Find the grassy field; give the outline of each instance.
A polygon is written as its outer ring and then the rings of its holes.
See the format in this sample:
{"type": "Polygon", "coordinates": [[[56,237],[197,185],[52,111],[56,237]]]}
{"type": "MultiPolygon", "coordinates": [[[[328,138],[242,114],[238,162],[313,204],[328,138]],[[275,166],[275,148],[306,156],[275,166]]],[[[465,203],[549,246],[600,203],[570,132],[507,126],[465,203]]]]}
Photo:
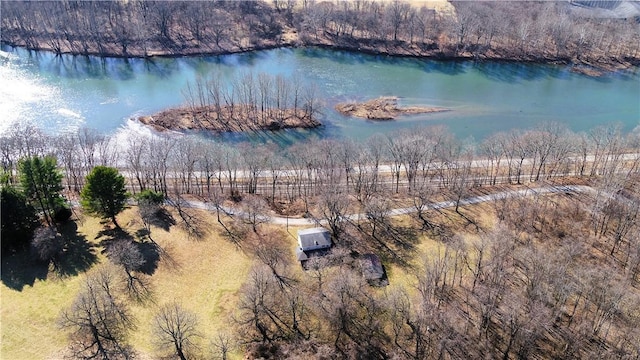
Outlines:
{"type": "MultiPolygon", "coordinates": [[[[166,250],[172,261],[161,259],[151,277],[152,300],[142,304],[132,303],[131,310],[137,321],[137,328],[130,336],[130,342],[140,353],[142,358],[154,356],[151,339],[151,323],[157,307],[172,301],[178,301],[185,308],[197,314],[203,339],[202,344],[203,352],[208,352],[209,341],[217,332],[228,330],[230,322],[228,316],[234,308],[238,291],[251,265],[249,257],[232,243],[219,236],[217,226],[208,227],[206,236],[198,240],[190,239],[181,228],[174,226],[167,232],[157,228],[152,230],[153,239],[166,250]]],[[[55,359],[60,358],[67,342],[67,334],[56,326],[56,321],[61,310],[71,305],[84,277],[82,273],[62,277],[51,271],[45,274],[14,276],[21,279],[24,285],[19,290],[18,281],[8,282],[13,288],[8,287],[4,280],[0,288],[1,306],[1,347],[0,358],[5,359],[55,359]]],[[[86,217],[76,231],[92,245],[96,258],[93,267],[102,262],[107,262],[99,246],[100,239],[96,239],[103,226],[95,219],[86,217]]],[[[142,227],[135,219],[135,209],[130,209],[118,217],[126,232],[133,234],[142,227]]],[[[2,269],[17,272],[14,268],[24,267],[23,258],[14,261],[2,269]]],[[[200,213],[203,224],[216,224],[215,219],[207,214],[200,213]]]]}

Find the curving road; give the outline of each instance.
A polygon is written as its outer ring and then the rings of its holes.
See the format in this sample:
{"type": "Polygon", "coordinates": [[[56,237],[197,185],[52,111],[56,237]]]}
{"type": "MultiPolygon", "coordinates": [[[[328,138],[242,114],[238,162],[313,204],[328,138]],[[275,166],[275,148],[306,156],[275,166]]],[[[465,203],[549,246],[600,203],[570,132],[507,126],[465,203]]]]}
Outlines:
{"type": "MultiPolygon", "coordinates": [[[[467,198],[460,201],[459,205],[468,205],[514,197],[531,195],[535,194],[558,193],[573,193],[582,192],[595,193],[594,189],[588,186],[574,185],[562,185],[560,186],[553,186],[506,191],[467,198]]],[[[302,226],[309,225],[318,225],[326,223],[327,221],[307,218],[270,217],[264,216],[262,221],[280,225],[302,226]]],[[[197,201],[184,201],[187,207],[212,211],[217,210],[214,204],[197,201]]],[[[415,207],[408,207],[389,210],[388,215],[393,216],[413,213],[417,211],[415,207]]],[[[444,201],[432,204],[427,208],[437,210],[456,206],[456,201],[444,201]]],[[[220,210],[230,215],[246,217],[246,213],[240,210],[222,206],[220,210]]],[[[362,219],[366,219],[366,214],[362,213],[346,215],[345,219],[356,221],[362,219]]]]}

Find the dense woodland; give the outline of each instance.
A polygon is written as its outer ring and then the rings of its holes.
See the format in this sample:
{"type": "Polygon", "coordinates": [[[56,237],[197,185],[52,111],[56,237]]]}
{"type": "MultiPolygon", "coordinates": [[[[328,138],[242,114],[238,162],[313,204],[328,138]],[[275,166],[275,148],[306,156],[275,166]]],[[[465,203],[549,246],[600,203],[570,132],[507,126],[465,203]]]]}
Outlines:
{"type": "Polygon", "coordinates": [[[283,46],[317,45],[388,54],[442,58],[500,59],[585,64],[610,69],[638,64],[640,43],[638,21],[634,18],[588,18],[589,11],[570,2],[471,2],[452,2],[455,11],[440,13],[428,8],[397,1],[348,1],[279,0],[268,3],[259,1],[51,1],[44,2],[8,1],[2,3],[2,42],[34,49],[46,49],[58,53],[91,54],[105,56],[134,56],[143,57],[156,55],[217,54],[283,46]]]}
{"type": "MultiPolygon", "coordinates": [[[[479,143],[454,138],[445,128],[430,127],[405,130],[359,143],[346,140],[319,140],[290,147],[285,152],[267,145],[245,144],[230,146],[189,136],[132,138],[124,148],[89,129],[51,137],[30,126],[19,127],[1,139],[5,189],[16,189],[2,200],[24,203],[26,199],[81,199],[84,208],[88,181],[107,166],[116,181],[124,173],[122,187],[133,193],[148,240],[114,240],[103,245],[112,268],[101,266],[88,272],[73,306],[60,313],[60,326],[71,333],[69,355],[79,359],[102,353],[107,358],[126,358],[135,354],[126,337],[136,326],[127,304],[152,302],[153,275],[145,275],[141,246],[153,246],[161,263],[172,258],[152,240],[163,219],[171,219],[195,240],[215,225],[223,238],[250,252],[254,264],[241,289],[231,325],[216,339],[200,339],[196,314],[178,303],[160,307],[152,326],[158,354],[173,354],[178,358],[226,357],[238,350],[250,358],[387,358],[410,359],[441,358],[637,358],[640,354],[639,312],[640,308],[640,192],[638,188],[639,147],[637,134],[623,135],[617,126],[603,126],[578,134],[550,122],[532,129],[498,133],[479,143]],[[335,245],[331,255],[311,261],[302,272],[281,233],[266,223],[273,216],[309,217],[326,221],[335,245]],[[385,264],[406,271],[413,280],[380,289],[368,286],[360,274],[356,259],[370,251],[379,254],[385,264]],[[464,202],[467,197],[513,189],[538,188],[555,185],[580,184],[552,194],[532,191],[525,197],[495,197],[478,212],[464,202]],[[41,158],[58,185],[44,189],[50,196],[36,196],[28,190],[25,164],[40,168],[41,158]],[[187,200],[205,201],[217,216],[218,224],[204,224],[187,200]],[[433,251],[420,255],[419,244],[425,236],[440,244],[433,251]],[[400,220],[388,212],[397,206],[415,209],[400,220]],[[451,210],[433,208],[439,201],[452,201],[451,210]],[[360,219],[346,217],[352,213],[363,213],[360,219]]],[[[35,256],[59,269],[73,253],[55,228],[72,214],[57,219],[59,208],[30,202],[57,225],[37,229],[30,246],[35,256]]],[[[94,212],[119,229],[114,213],[94,212]]],[[[11,256],[12,249],[3,251],[3,257],[11,256]]]]}

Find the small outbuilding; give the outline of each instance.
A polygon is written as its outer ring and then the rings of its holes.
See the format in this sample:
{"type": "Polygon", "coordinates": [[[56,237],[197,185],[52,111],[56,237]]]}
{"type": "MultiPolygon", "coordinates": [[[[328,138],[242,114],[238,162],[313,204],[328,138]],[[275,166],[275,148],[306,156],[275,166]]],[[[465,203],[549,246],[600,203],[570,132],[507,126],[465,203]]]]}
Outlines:
{"type": "Polygon", "coordinates": [[[314,256],[320,256],[326,253],[332,246],[331,237],[329,231],[324,228],[319,227],[317,228],[304,229],[298,231],[298,247],[296,251],[297,258],[300,262],[304,262],[314,256]]]}
{"type": "Polygon", "coordinates": [[[381,262],[379,257],[375,254],[365,254],[360,256],[359,261],[362,270],[363,276],[368,283],[373,286],[385,286],[389,284],[384,267],[381,262]]]}

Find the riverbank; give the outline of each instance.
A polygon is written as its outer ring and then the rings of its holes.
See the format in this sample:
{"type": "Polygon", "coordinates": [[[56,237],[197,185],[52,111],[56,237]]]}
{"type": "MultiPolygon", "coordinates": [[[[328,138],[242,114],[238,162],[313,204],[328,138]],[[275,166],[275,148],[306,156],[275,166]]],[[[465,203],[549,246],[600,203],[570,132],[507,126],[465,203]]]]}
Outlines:
{"type": "Polygon", "coordinates": [[[125,51],[117,44],[103,44],[99,46],[88,46],[82,51],[77,51],[67,45],[55,50],[46,39],[35,39],[29,44],[19,40],[9,41],[3,39],[0,43],[7,46],[26,48],[30,50],[54,52],[58,54],[120,58],[173,58],[195,56],[219,56],[282,48],[320,48],[383,56],[444,61],[486,61],[559,65],[570,66],[572,71],[596,78],[612,72],[631,70],[640,67],[640,58],[628,57],[621,59],[613,57],[603,57],[596,60],[588,57],[574,58],[563,56],[555,56],[549,53],[539,54],[517,54],[507,49],[498,48],[486,49],[460,50],[448,45],[441,45],[437,43],[409,43],[402,41],[380,41],[368,39],[333,39],[329,36],[315,39],[300,39],[295,31],[290,31],[279,40],[259,40],[255,43],[243,46],[237,42],[220,45],[203,43],[192,46],[185,44],[177,44],[167,47],[150,48],[147,44],[138,46],[133,43],[125,51]]]}
{"type": "MultiPolygon", "coordinates": [[[[107,5],[98,3],[95,9],[85,3],[76,9],[75,16],[88,22],[104,22],[100,27],[82,29],[68,26],[78,19],[64,19],[70,14],[55,8],[57,2],[22,9],[17,2],[6,8],[14,12],[16,21],[3,22],[0,44],[60,54],[123,58],[179,57],[190,56],[215,56],[289,47],[317,47],[386,56],[449,61],[502,61],[507,62],[568,65],[575,71],[591,76],[601,76],[606,73],[640,67],[640,53],[633,34],[635,30],[624,23],[607,22],[599,31],[605,34],[617,34],[624,29],[625,34],[607,39],[595,36],[593,31],[585,35],[594,37],[577,42],[573,37],[557,38],[557,30],[548,29],[537,35],[536,41],[515,37],[508,32],[489,35],[485,30],[473,28],[462,34],[451,30],[450,22],[457,13],[450,11],[437,15],[433,12],[433,29],[419,28],[406,29],[410,25],[399,23],[393,36],[378,27],[386,24],[354,26],[347,21],[343,24],[336,18],[320,26],[305,27],[294,17],[305,18],[306,12],[300,9],[277,10],[267,3],[251,2],[249,7],[220,4],[203,8],[213,13],[210,22],[192,20],[189,10],[171,7],[173,22],[163,23],[145,22],[142,10],[135,8],[122,8],[123,14],[129,13],[132,18],[141,17],[136,24],[112,22],[113,9],[101,9],[107,5]],[[34,19],[57,11],[60,18],[54,16],[51,20],[60,24],[39,29],[44,25],[34,19]],[[191,25],[186,27],[177,25],[182,18],[191,25]],[[32,21],[31,26],[20,25],[32,21]]],[[[589,28],[598,24],[583,19],[575,25],[589,28]]],[[[500,12],[500,8],[475,9],[495,14],[500,12]]],[[[158,16],[168,14],[161,8],[155,10],[158,16]]],[[[507,15],[515,9],[505,9],[501,10],[507,15]]],[[[164,6],[176,6],[177,3],[167,2],[164,6]]],[[[328,5],[317,5],[318,12],[328,5]]],[[[548,16],[558,16],[552,11],[548,16]]]]}
{"type": "Polygon", "coordinates": [[[143,124],[151,127],[158,131],[172,130],[177,131],[193,130],[200,131],[227,132],[270,131],[275,131],[285,129],[302,129],[315,128],[322,125],[319,121],[299,110],[289,109],[262,111],[248,105],[237,105],[233,106],[221,106],[217,110],[213,107],[174,108],[165,110],[150,116],[141,116],[137,120],[143,124]]]}
{"type": "Polygon", "coordinates": [[[451,111],[450,109],[435,107],[425,107],[421,106],[401,107],[398,104],[398,98],[386,96],[362,102],[339,103],[334,107],[338,112],[346,116],[355,117],[372,120],[393,120],[400,116],[451,111]]]}

